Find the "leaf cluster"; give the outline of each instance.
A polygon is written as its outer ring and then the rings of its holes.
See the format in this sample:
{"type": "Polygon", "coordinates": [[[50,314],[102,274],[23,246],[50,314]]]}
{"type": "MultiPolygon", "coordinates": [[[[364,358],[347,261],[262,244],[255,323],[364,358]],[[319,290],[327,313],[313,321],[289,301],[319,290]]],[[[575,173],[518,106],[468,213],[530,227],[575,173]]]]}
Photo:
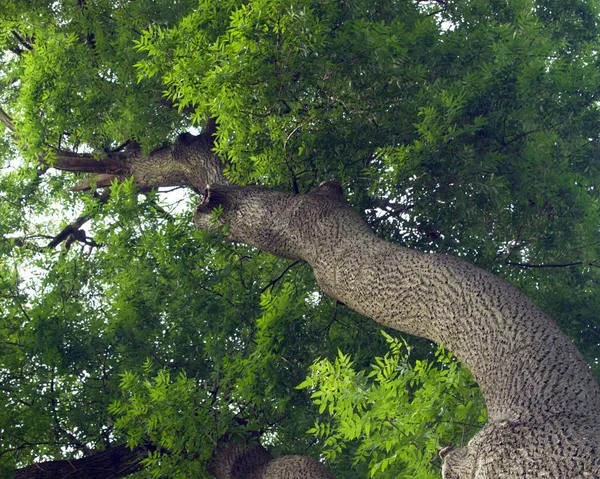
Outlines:
{"type": "Polygon", "coordinates": [[[483,400],[470,373],[440,346],[435,353],[435,359],[409,361],[410,348],[404,342],[382,331],[390,350],[382,357],[377,357],[368,370],[357,370],[349,355],[340,351],[334,361],[324,359],[316,361],[311,367],[311,374],[298,387],[312,392],[311,397],[323,415],[308,432],[314,434],[323,445],[323,455],[335,464],[337,458],[350,451],[353,458],[353,467],[363,469],[366,464],[369,477],[391,477],[430,478],[439,477],[440,464],[437,454],[443,445],[461,446],[487,421],[483,400]]]}

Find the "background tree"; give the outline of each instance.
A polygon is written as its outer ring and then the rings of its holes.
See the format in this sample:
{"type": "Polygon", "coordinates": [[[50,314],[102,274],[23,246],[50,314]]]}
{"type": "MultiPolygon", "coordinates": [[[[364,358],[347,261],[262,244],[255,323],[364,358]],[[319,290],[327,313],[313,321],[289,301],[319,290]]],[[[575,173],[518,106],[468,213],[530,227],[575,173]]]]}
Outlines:
{"type": "Polygon", "coordinates": [[[406,357],[394,340],[382,336],[377,325],[321,294],[308,267],[195,231],[190,221],[199,192],[177,189],[177,195],[151,190],[142,182],[114,181],[128,171],[124,159],[149,154],[148,171],[158,171],[185,131],[212,131],[216,119],[216,152],[226,164],[225,175],[236,184],[261,184],[292,192],[308,192],[324,180],[340,180],[348,200],[384,238],[422,250],[458,255],[514,283],[559,321],[598,375],[597,273],[598,243],[598,15],[596,2],[461,2],[359,1],[353,2],[256,0],[251,2],[9,2],[0,13],[2,137],[0,300],[2,307],[0,463],[4,473],[38,462],[91,457],[129,445],[135,454],[113,475],[207,477],[207,463],[217,445],[259,440],[275,455],[298,453],[320,456],[324,450],[337,477],[436,477],[438,447],[465,443],[486,418],[469,376],[446,356],[433,368],[435,347],[410,337],[411,357],[406,357]],[[315,359],[314,371],[331,372],[331,396],[312,404],[305,377],[315,359]],[[344,411],[355,411],[354,423],[336,423],[344,411]],[[98,175],[83,181],[80,170],[95,170],[98,175]],[[396,413],[415,411],[410,421],[396,413]],[[316,420],[318,412],[338,415],[316,420]],[[439,388],[441,374],[449,386],[439,388]],[[347,395],[357,387],[364,395],[347,395]],[[361,406],[365,400],[379,411],[361,406]]]}

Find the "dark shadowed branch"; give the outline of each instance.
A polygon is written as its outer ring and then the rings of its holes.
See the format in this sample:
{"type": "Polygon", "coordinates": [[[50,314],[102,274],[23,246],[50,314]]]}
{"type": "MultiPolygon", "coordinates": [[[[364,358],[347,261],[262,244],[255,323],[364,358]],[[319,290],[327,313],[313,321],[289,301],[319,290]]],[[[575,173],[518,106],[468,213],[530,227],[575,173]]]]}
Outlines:
{"type": "MultiPolygon", "coordinates": [[[[87,214],[81,216],[65,227],[48,243],[47,248],[54,248],[64,241],[68,241],[69,237],[75,240],[85,240],[85,234],[80,228],[88,221],[92,218],[93,215],[87,214]]],[[[103,204],[107,202],[110,196],[110,189],[106,188],[99,196],[99,204],[103,204]]]]}
{"type": "Polygon", "coordinates": [[[15,479],[65,479],[69,478],[104,479],[114,479],[127,476],[141,469],[141,461],[146,457],[147,451],[145,447],[139,447],[132,450],[125,445],[119,445],[79,459],[40,462],[16,471],[15,479]]]}

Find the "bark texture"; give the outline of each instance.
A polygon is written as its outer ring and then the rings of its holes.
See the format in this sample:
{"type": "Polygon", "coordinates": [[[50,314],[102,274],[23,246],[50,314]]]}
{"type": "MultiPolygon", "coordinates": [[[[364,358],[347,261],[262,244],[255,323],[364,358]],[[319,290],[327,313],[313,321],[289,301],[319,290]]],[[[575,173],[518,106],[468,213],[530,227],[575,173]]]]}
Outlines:
{"type": "Polygon", "coordinates": [[[135,184],[142,189],[179,186],[188,186],[200,191],[204,190],[209,183],[227,184],[227,181],[223,175],[221,162],[217,159],[212,151],[215,128],[215,121],[209,121],[202,134],[197,136],[186,133],[179,135],[173,144],[155,150],[147,155],[134,143],[127,144],[119,151],[108,153],[102,160],[91,154],[81,154],[56,150],[55,157],[51,163],[53,168],[65,171],[95,173],[92,178],[83,181],[74,188],[77,190],[87,190],[94,184],[98,187],[110,185],[113,180],[122,180],[132,177],[135,184]]]}
{"type": "Polygon", "coordinates": [[[230,444],[216,449],[209,465],[209,471],[218,479],[335,479],[329,470],[322,464],[315,459],[307,456],[285,456],[276,459],[261,445],[246,447],[234,444],[230,444]]]}
{"type": "MultiPolygon", "coordinates": [[[[243,187],[227,184],[221,173],[221,164],[211,151],[211,135],[214,125],[199,137],[181,136],[172,148],[159,149],[148,157],[132,155],[122,158],[128,169],[118,177],[131,175],[140,187],[186,185],[204,193],[204,199],[197,209],[194,220],[198,228],[214,228],[211,211],[222,205],[221,221],[228,224],[229,239],[251,245],[278,256],[305,261],[311,265],[318,283],[325,293],[381,324],[444,344],[472,371],[484,394],[491,421],[462,449],[442,451],[444,479],[513,479],[545,477],[567,479],[600,477],[600,390],[587,365],[572,343],[544,313],[519,291],[504,281],[454,257],[425,254],[385,242],[376,236],[359,216],[344,201],[338,184],[326,183],[307,195],[291,195],[259,187],[243,187]]],[[[243,476],[276,479],[292,477],[263,457],[273,467],[271,475],[243,476]]],[[[312,478],[328,477],[307,472],[303,477],[312,478]]],[[[236,477],[224,472],[216,471],[217,477],[236,477]]]]}

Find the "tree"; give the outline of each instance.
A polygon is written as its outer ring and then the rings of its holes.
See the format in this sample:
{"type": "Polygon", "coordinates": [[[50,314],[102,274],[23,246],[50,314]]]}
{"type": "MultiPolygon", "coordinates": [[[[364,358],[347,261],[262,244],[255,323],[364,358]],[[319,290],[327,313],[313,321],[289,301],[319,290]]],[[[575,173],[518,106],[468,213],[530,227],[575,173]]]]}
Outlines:
{"type": "Polygon", "coordinates": [[[147,453],[136,476],[205,477],[220,461],[219,451],[255,451],[256,465],[271,464],[268,454],[319,454],[324,441],[336,478],[360,475],[435,477],[437,446],[463,446],[485,418],[468,375],[447,357],[434,366],[432,346],[411,337],[411,357],[401,356],[396,341],[347,306],[392,328],[443,342],[472,371],[486,399],[489,422],[464,449],[444,450],[444,477],[537,477],[544,472],[559,478],[598,474],[598,411],[596,290],[598,249],[597,4],[590,2],[341,2],[232,1],[226,2],[115,2],[9,3],[0,15],[2,56],[1,119],[7,130],[2,143],[1,265],[2,337],[2,466],[7,472],[42,460],[82,460],[127,444],[134,453],[147,453]],[[407,423],[376,400],[389,401],[402,385],[409,390],[403,404],[421,403],[414,420],[425,424],[460,413],[450,427],[427,434],[422,427],[404,443],[364,430],[353,436],[336,421],[350,410],[354,426],[387,422],[398,431],[407,423]],[[573,345],[531,301],[496,276],[512,282],[555,318],[588,360],[589,370],[573,345]],[[439,377],[447,377],[449,393],[436,403],[417,402],[439,377]],[[189,187],[180,209],[167,205],[157,188],[189,187]],[[330,365],[335,369],[330,393],[317,380],[330,365]],[[497,275],[493,276],[449,256],[430,256],[417,251],[457,255],[497,275]],[[337,363],[315,363],[313,379],[305,379],[309,365],[318,358],[338,358],[337,363]],[[369,396],[343,397],[353,386],[368,390],[369,396]],[[369,382],[364,371],[375,356],[380,358],[369,382]],[[317,410],[339,414],[316,421],[317,410]],[[424,457],[414,469],[415,449],[424,457]],[[385,458],[386,445],[399,447],[385,458]]]}

